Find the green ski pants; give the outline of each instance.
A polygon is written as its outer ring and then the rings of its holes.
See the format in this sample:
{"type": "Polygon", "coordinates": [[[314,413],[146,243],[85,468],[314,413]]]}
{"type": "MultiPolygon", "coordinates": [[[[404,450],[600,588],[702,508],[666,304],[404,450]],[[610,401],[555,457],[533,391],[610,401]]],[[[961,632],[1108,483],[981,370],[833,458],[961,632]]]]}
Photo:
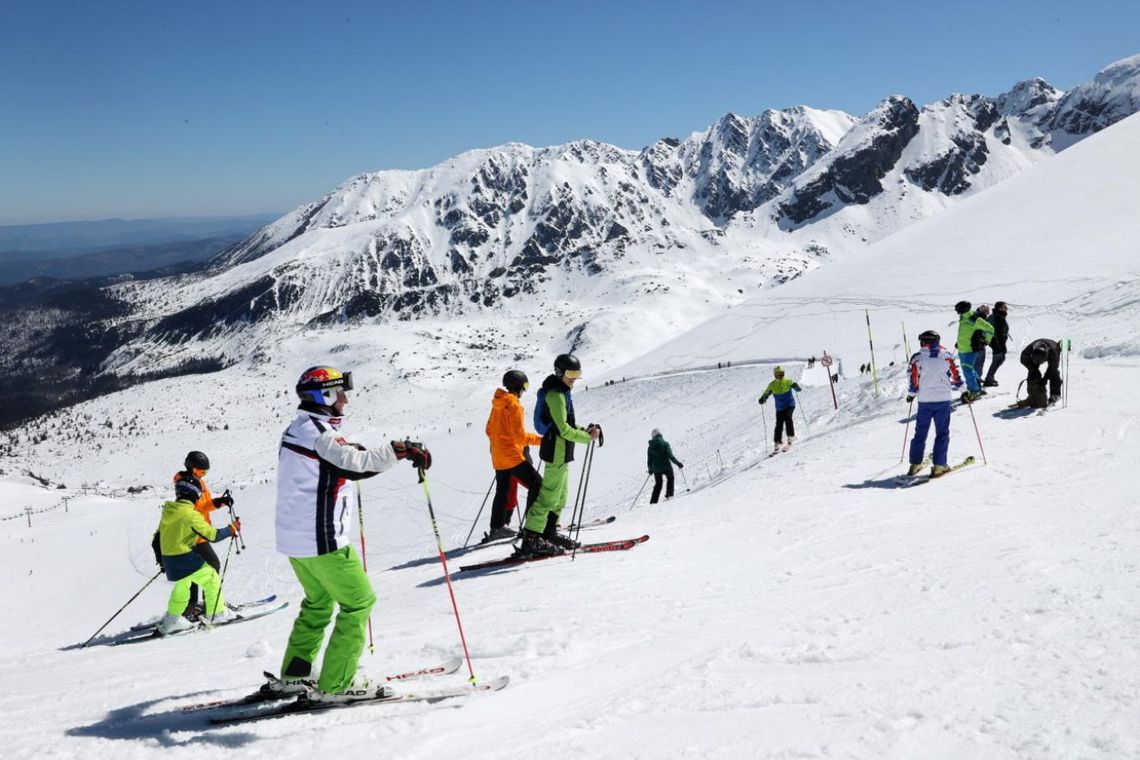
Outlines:
{"type": "Polygon", "coordinates": [[[290,563],[305,592],[283,658],[282,673],[286,675],[309,675],[323,641],[325,629],[332,618],[335,604],[340,607],[323,657],[318,686],[324,692],[340,691],[352,683],[364,645],[369,614],[376,600],[372,587],[359,559],[350,545],[333,552],[313,557],[290,558],[290,563]]]}
{"type": "Polygon", "coordinates": [[[569,464],[564,462],[560,464],[547,463],[542,478],[542,485],[537,499],[529,509],[525,525],[526,529],[540,534],[544,532],[548,521],[548,515],[552,513],[559,517],[568,497],[569,464]]]}
{"type": "Polygon", "coordinates": [[[168,614],[174,616],[181,616],[186,609],[189,601],[191,584],[196,584],[201,588],[204,598],[204,609],[207,616],[212,617],[215,613],[215,608],[224,608],[224,598],[221,593],[220,577],[218,573],[212,566],[204,563],[198,570],[176,582],[170,596],[167,609],[168,614]]]}

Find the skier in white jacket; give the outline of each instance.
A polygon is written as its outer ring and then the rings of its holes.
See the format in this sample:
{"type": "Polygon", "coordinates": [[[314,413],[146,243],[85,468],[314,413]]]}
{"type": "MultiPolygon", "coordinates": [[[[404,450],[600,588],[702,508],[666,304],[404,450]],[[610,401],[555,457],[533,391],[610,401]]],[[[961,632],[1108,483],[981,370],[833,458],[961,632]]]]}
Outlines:
{"type": "Polygon", "coordinates": [[[962,387],[963,379],[953,354],[941,345],[939,333],[929,330],[919,335],[920,350],[911,357],[909,365],[909,386],[907,399],[908,403],[918,400],[918,410],[909,455],[910,465],[908,475],[913,476],[921,472],[926,439],[932,420],[936,430],[931,477],[938,477],[948,471],[948,450],[950,439],[950,421],[953,393],[962,387]]]}
{"type": "Polygon", "coordinates": [[[357,678],[358,661],[364,645],[367,622],[376,597],[351,542],[353,519],[348,482],[374,476],[392,467],[400,459],[408,459],[416,468],[430,468],[431,454],[422,445],[398,441],[373,449],[347,440],[340,431],[348,393],[352,388],[351,373],[320,365],[304,371],[295,388],[301,400],[297,416],[283,434],[280,446],[275,526],[277,550],[286,555],[306,594],[285,650],[279,687],[290,692],[308,692],[311,699],[338,701],[373,698],[382,694],[383,686],[369,684],[365,677],[357,678]],[[340,607],[323,658],[319,676],[313,673],[313,665],[320,650],[326,628],[336,607],[340,607]]]}

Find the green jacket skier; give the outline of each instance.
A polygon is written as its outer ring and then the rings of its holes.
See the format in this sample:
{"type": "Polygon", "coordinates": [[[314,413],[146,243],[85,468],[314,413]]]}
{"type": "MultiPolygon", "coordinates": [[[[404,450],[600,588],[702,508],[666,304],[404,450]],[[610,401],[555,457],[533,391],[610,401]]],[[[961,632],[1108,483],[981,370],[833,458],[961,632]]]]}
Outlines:
{"type": "Polygon", "coordinates": [[[979,357],[984,361],[985,346],[990,342],[996,330],[985,318],[990,312],[984,304],[971,312],[972,305],[967,301],[959,301],[954,308],[959,315],[959,323],[956,347],[959,355],[959,362],[965,378],[967,390],[966,396],[971,400],[983,394],[978,371],[979,357]]]}
{"type": "Polygon", "coordinates": [[[219,529],[214,528],[195,508],[195,504],[202,495],[202,486],[196,478],[184,474],[175,484],[175,500],[163,504],[158,533],[162,565],[168,580],[174,581],[165,616],[158,626],[158,632],[163,636],[195,626],[183,616],[189,599],[191,584],[196,584],[203,590],[206,616],[216,623],[229,619],[232,614],[225,607],[218,573],[194,548],[200,538],[212,542],[223,540],[240,531],[240,524],[235,523],[219,529]]]}
{"type": "Polygon", "coordinates": [[[573,354],[562,354],[555,358],[553,374],[547,377],[543,384],[535,411],[536,425],[543,437],[539,455],[546,465],[538,498],[528,511],[522,534],[521,554],[558,554],[564,549],[575,548],[577,544],[569,537],[558,534],[557,525],[568,496],[569,464],[573,460],[575,444],[589,444],[601,435],[601,428],[595,425],[585,429],[576,426],[571,393],[574,384],[581,376],[581,364],[573,354]]]}

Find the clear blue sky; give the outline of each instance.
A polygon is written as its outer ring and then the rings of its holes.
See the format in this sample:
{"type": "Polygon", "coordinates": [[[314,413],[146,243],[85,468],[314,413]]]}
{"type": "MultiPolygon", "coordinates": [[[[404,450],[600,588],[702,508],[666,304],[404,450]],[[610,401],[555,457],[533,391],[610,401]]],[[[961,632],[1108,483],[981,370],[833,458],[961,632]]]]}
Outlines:
{"type": "Polygon", "coordinates": [[[1140,2],[868,1],[764,2],[760,0],[704,0],[700,2],[544,1],[388,2],[197,0],[193,3],[37,0],[6,4],[0,25],[0,224],[117,217],[136,218],[283,211],[323,195],[350,175],[382,168],[424,168],[467,149],[517,141],[542,146],[586,137],[637,149],[661,136],[686,136],[731,111],[748,115],[797,103],[863,114],[888,94],[901,93],[924,105],[957,91],[997,95],[1018,80],[1040,75],[1064,90],[1089,79],[1110,62],[1140,52],[1140,2]]]}

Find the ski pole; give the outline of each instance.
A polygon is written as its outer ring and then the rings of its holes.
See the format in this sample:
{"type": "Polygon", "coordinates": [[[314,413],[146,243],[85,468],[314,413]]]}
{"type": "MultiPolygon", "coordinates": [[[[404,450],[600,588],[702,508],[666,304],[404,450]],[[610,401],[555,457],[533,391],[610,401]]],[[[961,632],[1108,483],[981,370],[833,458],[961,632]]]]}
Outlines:
{"type": "MultiPolygon", "coordinates": [[[[360,535],[361,553],[363,569],[367,577],[368,572],[364,521],[361,488],[360,482],[358,479],[355,483],[358,507],[358,516],[360,535]]],[[[372,618],[370,612],[368,620],[368,635],[369,653],[374,655],[374,644],[372,618]]]]}
{"type": "Polygon", "coordinates": [[[651,476],[652,475],[648,475],[636,495],[631,505],[630,509],[634,508],[641,494],[644,490],[651,476]]]}
{"type": "Polygon", "coordinates": [[[680,471],[682,475],[683,481],[687,492],[691,491],[687,483],[687,478],[685,475],[683,467],[679,467],[680,471]]]}
{"type": "MultiPolygon", "coordinates": [[[[585,501],[586,497],[595,449],[594,442],[592,441],[588,448],[585,468],[585,483],[582,493],[582,501],[581,514],[575,524],[577,527],[573,539],[577,544],[577,536],[580,535],[581,525],[583,521],[585,501]]],[[[572,550],[572,561],[575,559],[577,546],[572,550]]]]}
{"type": "Polygon", "coordinates": [[[488,489],[484,499],[473,522],[468,535],[463,545],[463,549],[467,547],[480,518],[487,501],[490,497],[491,491],[494,487],[497,479],[493,476],[492,482],[488,489]]]}
{"type": "MultiPolygon", "coordinates": [[[[767,436],[767,430],[766,415],[764,411],[764,406],[761,402],[761,409],[763,425],[764,435],[767,436]]],[[[771,452],[767,445],[767,439],[765,438],[766,442],[765,447],[766,454],[767,453],[771,452]]]]}
{"type": "Polygon", "coordinates": [[[589,468],[591,463],[592,454],[594,447],[594,442],[592,439],[587,447],[586,454],[583,458],[583,465],[569,526],[572,527],[580,524],[579,509],[583,502],[585,485],[588,479],[589,468]]]}
{"type": "Polygon", "coordinates": [[[469,681],[473,686],[477,684],[456,600],[447,565],[445,552],[443,548],[437,522],[432,503],[425,469],[421,467],[417,468],[419,480],[426,498],[430,518],[446,582],[455,616],[462,645],[469,672],[469,681]]]}
{"type": "MultiPolygon", "coordinates": [[[[240,529],[236,534],[238,541],[237,553],[240,554],[246,547],[240,529]]],[[[227,504],[231,523],[236,523],[237,520],[232,504],[227,504]]],[[[232,497],[228,488],[223,494],[223,497],[232,502],[232,497]]]]}
{"type": "Polygon", "coordinates": [[[979,448],[982,455],[984,464],[988,466],[988,461],[985,454],[976,420],[972,407],[972,401],[968,399],[967,402],[975,429],[979,445],[979,448]]]}
{"type": "Polygon", "coordinates": [[[141,589],[137,592],[93,634],[79,648],[84,648],[116,618],[120,614],[125,610],[128,605],[132,602],[155,580],[164,572],[162,568],[156,572],[154,576],[146,582],[141,589]]]}
{"type": "Polygon", "coordinates": [[[1071,339],[1065,339],[1065,375],[1063,385],[1062,408],[1067,408],[1068,389],[1071,381],[1070,363],[1069,362],[1071,355],[1071,339]]]}
{"type": "Polygon", "coordinates": [[[904,460],[906,452],[906,445],[909,432],[909,424],[911,419],[913,407],[913,397],[909,403],[906,424],[903,440],[902,449],[899,462],[901,464],[904,460]]]}
{"type": "Polygon", "coordinates": [[[797,406],[799,407],[804,421],[805,431],[806,433],[810,433],[810,426],[808,422],[808,419],[802,405],[799,402],[800,398],[797,392],[793,391],[797,402],[797,406]]]}
{"type": "MultiPolygon", "coordinates": [[[[228,569],[228,564],[236,542],[236,534],[231,536],[228,547],[225,562],[223,563],[222,572],[219,578],[219,582],[218,589],[208,624],[212,626],[215,617],[218,611],[218,604],[222,597],[222,589],[226,573],[228,569]]],[[[203,597],[205,593],[205,589],[203,587],[203,597]]],[[[232,507],[231,509],[231,519],[232,517],[232,507]]],[[[237,552],[240,553],[240,547],[237,552]]]]}

